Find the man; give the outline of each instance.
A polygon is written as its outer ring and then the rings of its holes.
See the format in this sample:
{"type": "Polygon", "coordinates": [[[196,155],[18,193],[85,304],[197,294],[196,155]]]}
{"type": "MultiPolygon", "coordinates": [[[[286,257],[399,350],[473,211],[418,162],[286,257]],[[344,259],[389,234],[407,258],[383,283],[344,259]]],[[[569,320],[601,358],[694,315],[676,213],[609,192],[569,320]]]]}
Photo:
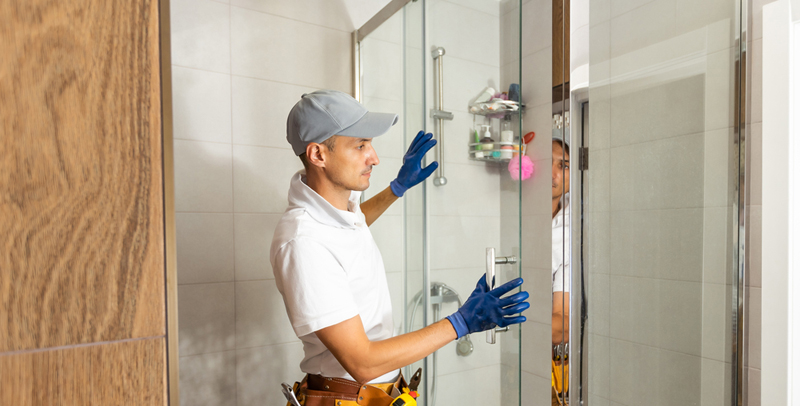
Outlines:
{"type": "Polygon", "coordinates": [[[393,337],[392,309],[382,259],[368,228],[387,208],[410,188],[423,181],[437,168],[437,162],[421,168],[422,157],[436,144],[430,134],[419,133],[410,146],[396,179],[386,189],[359,205],[360,193],[368,188],[372,168],[380,163],[372,144],[372,138],[384,134],[398,120],[395,114],[371,113],[351,97],[341,92],[325,90],[304,95],[290,112],[287,123],[287,140],[306,168],[293,177],[289,192],[289,206],[276,229],[271,250],[271,260],[278,288],[282,295],[293,329],[304,345],[305,356],[299,367],[307,374],[299,391],[306,406],[347,406],[349,400],[372,405],[388,405],[403,382],[398,369],[420,360],[448,343],[469,333],[524,322],[526,317],[514,315],[528,308],[526,291],[502,297],[522,284],[521,278],[490,291],[482,277],[473,293],[456,313],[420,330],[393,337]]]}
{"type": "Polygon", "coordinates": [[[565,384],[568,373],[568,363],[562,358],[566,353],[564,343],[569,342],[569,303],[570,281],[569,218],[570,214],[569,197],[570,174],[569,169],[569,145],[560,134],[553,137],[552,144],[552,281],[552,327],[553,359],[553,377],[552,406],[561,405],[566,405],[568,389],[565,384]]]}
{"type": "Polygon", "coordinates": [[[569,166],[569,145],[561,136],[553,137],[552,146],[552,274],[553,305],[552,328],[552,341],[554,345],[569,341],[570,248],[569,219],[570,215],[569,198],[570,177],[569,166]]]}

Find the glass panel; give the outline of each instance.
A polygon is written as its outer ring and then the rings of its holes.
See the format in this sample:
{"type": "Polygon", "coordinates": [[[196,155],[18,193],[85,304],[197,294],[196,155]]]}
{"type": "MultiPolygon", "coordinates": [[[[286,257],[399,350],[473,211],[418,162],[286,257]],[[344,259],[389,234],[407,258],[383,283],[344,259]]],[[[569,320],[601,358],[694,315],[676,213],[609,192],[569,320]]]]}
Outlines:
{"type": "Polygon", "coordinates": [[[681,405],[690,404],[715,405],[731,404],[732,316],[736,207],[735,194],[738,175],[738,148],[734,134],[735,23],[738,13],[732,1],[659,0],[592,3],[590,21],[590,135],[586,138],[591,156],[587,179],[587,210],[586,227],[589,282],[589,400],[591,405],[681,405]]]}
{"type": "MultiPolygon", "coordinates": [[[[520,48],[520,0],[454,2],[422,0],[410,3],[360,43],[362,100],[369,109],[380,111],[402,111],[401,123],[392,131],[401,131],[405,137],[381,137],[374,141],[382,162],[373,172],[375,189],[368,190],[364,198],[375,194],[396,175],[406,147],[419,129],[434,133],[442,148],[446,185],[434,186],[433,179],[407,192],[402,211],[387,213],[390,225],[382,218],[372,226],[389,273],[398,268],[403,281],[391,287],[398,333],[413,331],[453,313],[472,292],[478,280],[484,276],[486,247],[495,247],[498,256],[515,256],[520,259],[520,181],[511,179],[508,162],[521,148],[522,113],[518,110],[510,114],[491,117],[470,113],[470,103],[489,86],[492,96],[512,88],[519,95],[521,55],[520,48]],[[438,94],[435,64],[431,49],[443,47],[443,105],[434,102],[438,94]],[[440,127],[429,115],[434,106],[454,115],[440,127]],[[487,129],[492,141],[481,145],[482,159],[474,154],[477,135],[482,138],[487,129]],[[398,230],[393,221],[403,222],[404,238],[388,230],[398,230]],[[405,138],[403,146],[396,141],[405,138]]],[[[496,344],[488,344],[484,332],[449,344],[425,360],[403,370],[407,377],[424,364],[426,373],[420,403],[424,405],[466,403],[489,404],[520,404],[520,327],[515,325],[507,332],[498,334],[496,344]]],[[[498,285],[521,275],[522,264],[519,260],[513,265],[498,265],[498,285]]],[[[433,161],[436,150],[428,154],[428,162],[433,161]]]]}

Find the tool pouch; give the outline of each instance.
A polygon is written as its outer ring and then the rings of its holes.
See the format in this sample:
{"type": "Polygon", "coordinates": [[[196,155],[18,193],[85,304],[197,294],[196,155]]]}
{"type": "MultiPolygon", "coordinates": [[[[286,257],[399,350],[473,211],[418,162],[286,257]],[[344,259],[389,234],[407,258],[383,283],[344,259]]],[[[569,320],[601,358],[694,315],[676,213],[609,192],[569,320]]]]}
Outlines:
{"type": "Polygon", "coordinates": [[[295,392],[299,401],[302,406],[389,406],[394,399],[402,393],[402,389],[408,387],[401,373],[397,380],[393,383],[375,384],[362,384],[342,378],[327,378],[320,375],[308,375],[300,382],[295,383],[295,392]]]}
{"type": "Polygon", "coordinates": [[[569,382],[569,363],[565,362],[564,361],[562,370],[562,362],[553,360],[552,363],[552,386],[556,393],[561,397],[568,392],[569,382]]]}

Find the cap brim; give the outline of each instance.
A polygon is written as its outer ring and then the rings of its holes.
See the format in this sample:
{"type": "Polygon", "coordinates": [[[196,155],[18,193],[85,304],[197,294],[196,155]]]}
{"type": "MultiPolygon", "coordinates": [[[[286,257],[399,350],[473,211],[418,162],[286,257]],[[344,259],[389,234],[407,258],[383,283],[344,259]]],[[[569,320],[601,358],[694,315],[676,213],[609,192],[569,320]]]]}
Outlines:
{"type": "Polygon", "coordinates": [[[398,120],[398,114],[388,113],[367,112],[361,119],[349,127],[337,133],[337,135],[360,138],[373,138],[385,134],[398,120]]]}

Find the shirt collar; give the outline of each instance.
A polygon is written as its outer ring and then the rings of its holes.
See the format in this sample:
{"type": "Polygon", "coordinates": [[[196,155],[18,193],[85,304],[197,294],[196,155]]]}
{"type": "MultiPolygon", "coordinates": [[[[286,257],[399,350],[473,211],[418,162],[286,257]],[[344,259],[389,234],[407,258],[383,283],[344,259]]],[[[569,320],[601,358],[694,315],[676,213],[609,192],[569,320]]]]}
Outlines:
{"type": "Polygon", "coordinates": [[[556,215],[552,220],[552,224],[554,228],[562,226],[564,224],[569,222],[570,210],[570,197],[569,193],[565,193],[561,200],[561,207],[556,215]]]}
{"type": "Polygon", "coordinates": [[[306,175],[305,170],[300,170],[293,177],[290,184],[289,195],[289,209],[300,208],[304,209],[312,218],[320,223],[340,228],[357,228],[366,223],[363,214],[360,209],[359,200],[361,196],[362,192],[352,191],[348,203],[348,211],[340,210],[336,208],[306,184],[306,175]]]}

